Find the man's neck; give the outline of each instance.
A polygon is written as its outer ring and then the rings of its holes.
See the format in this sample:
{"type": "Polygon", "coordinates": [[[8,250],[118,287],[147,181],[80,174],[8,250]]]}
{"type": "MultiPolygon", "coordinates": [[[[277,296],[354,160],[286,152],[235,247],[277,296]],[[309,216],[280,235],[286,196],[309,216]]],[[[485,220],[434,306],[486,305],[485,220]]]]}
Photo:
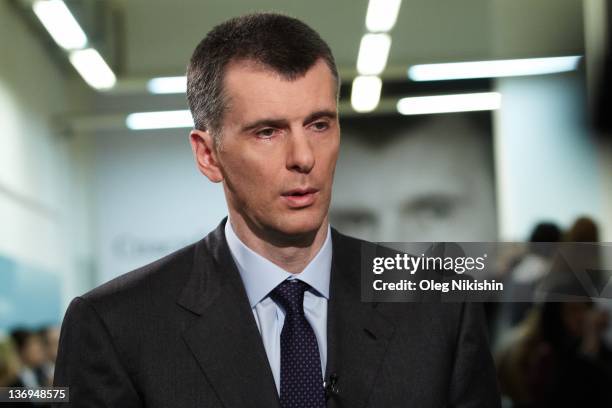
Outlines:
{"type": "Polygon", "coordinates": [[[324,243],[326,239],[328,231],[328,218],[326,216],[318,230],[298,240],[283,239],[279,234],[269,238],[265,232],[255,233],[240,215],[230,212],[230,218],[228,221],[237,237],[248,247],[252,250],[288,272],[296,274],[302,272],[308,264],[316,255],[324,243]]]}

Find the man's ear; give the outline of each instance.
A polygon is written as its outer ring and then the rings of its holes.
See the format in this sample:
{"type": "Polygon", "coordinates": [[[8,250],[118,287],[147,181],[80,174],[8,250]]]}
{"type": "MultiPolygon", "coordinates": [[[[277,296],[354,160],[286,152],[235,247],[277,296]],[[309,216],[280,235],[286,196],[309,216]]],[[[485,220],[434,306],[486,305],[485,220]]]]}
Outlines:
{"type": "Polygon", "coordinates": [[[224,178],[217,159],[217,153],[215,147],[214,138],[208,131],[204,131],[193,129],[190,133],[190,141],[195,160],[200,171],[211,181],[215,183],[221,182],[224,178]]]}

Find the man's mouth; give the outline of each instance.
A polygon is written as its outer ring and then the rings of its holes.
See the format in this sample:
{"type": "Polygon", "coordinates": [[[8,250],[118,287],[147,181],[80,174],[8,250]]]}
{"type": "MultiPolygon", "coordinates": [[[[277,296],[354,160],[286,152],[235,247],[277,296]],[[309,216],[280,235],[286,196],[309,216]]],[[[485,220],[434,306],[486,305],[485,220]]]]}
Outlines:
{"type": "Polygon", "coordinates": [[[281,195],[285,196],[302,196],[304,195],[316,193],[318,190],[314,188],[298,188],[287,191],[281,195]]]}
{"type": "Polygon", "coordinates": [[[287,203],[291,208],[300,208],[308,206],[314,203],[318,192],[318,190],[314,188],[306,187],[308,188],[298,188],[286,191],[287,192],[282,193],[282,196],[287,203]]]}

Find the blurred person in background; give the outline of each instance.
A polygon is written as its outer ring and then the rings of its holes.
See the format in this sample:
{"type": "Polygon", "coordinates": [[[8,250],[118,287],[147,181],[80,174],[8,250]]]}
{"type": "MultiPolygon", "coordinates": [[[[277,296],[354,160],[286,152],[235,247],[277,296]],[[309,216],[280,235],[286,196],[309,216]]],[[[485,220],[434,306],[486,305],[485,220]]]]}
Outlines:
{"type": "MultiPolygon", "coordinates": [[[[3,340],[0,339],[0,387],[23,387],[25,386],[18,376],[21,371],[21,363],[13,342],[11,338],[7,338],[3,340]]],[[[28,402],[13,403],[5,402],[0,404],[1,407],[27,408],[32,407],[37,407],[42,408],[50,405],[45,404],[36,404],[28,402]]]]}
{"type": "Polygon", "coordinates": [[[600,246],[596,244],[599,239],[598,227],[594,220],[588,217],[579,217],[567,231],[563,240],[553,257],[549,273],[545,274],[537,288],[535,296],[540,300],[549,299],[555,296],[557,300],[589,300],[601,297],[609,278],[602,268],[600,246]]]}
{"type": "MultiPolygon", "coordinates": [[[[602,250],[607,251],[611,251],[610,243],[603,243],[607,244],[601,247],[595,246],[582,251],[581,256],[589,256],[595,260],[591,263],[595,266],[590,272],[591,279],[594,287],[597,293],[596,307],[612,315],[612,277],[610,274],[612,259],[609,254],[606,258],[602,256],[602,250]]],[[[599,242],[600,233],[597,223],[589,217],[583,216],[576,219],[576,220],[566,234],[566,240],[570,242],[591,243],[599,242]]],[[[605,342],[608,347],[612,347],[612,324],[608,326],[604,336],[605,342]]]]}
{"type": "Polygon", "coordinates": [[[46,360],[43,366],[44,373],[50,384],[52,384],[54,373],[58,349],[60,333],[60,329],[56,326],[47,326],[39,331],[39,335],[43,343],[45,352],[46,360]]]}
{"type": "Polygon", "coordinates": [[[512,401],[515,408],[548,407],[612,407],[612,396],[609,391],[612,380],[612,352],[602,341],[602,334],[608,323],[608,317],[606,313],[594,308],[592,302],[546,302],[532,309],[527,318],[515,329],[506,344],[500,348],[496,356],[499,380],[502,393],[512,401]]]}
{"type": "Polygon", "coordinates": [[[52,385],[50,379],[46,374],[44,367],[47,361],[47,357],[44,344],[39,334],[33,331],[25,329],[17,329],[11,332],[11,337],[14,343],[22,365],[21,369],[18,375],[20,382],[26,387],[35,387],[52,385]]]}
{"type": "Polygon", "coordinates": [[[19,373],[21,369],[19,358],[12,342],[9,338],[0,341],[0,387],[18,387],[23,385],[19,379],[19,373]]]}
{"type": "Polygon", "coordinates": [[[593,219],[589,217],[583,216],[578,218],[577,218],[570,228],[567,232],[565,240],[569,242],[599,242],[599,229],[597,225],[593,219]]]}
{"type": "Polygon", "coordinates": [[[525,253],[521,255],[514,261],[506,279],[504,295],[506,302],[501,305],[498,326],[502,332],[508,327],[513,327],[522,321],[534,303],[534,296],[538,285],[541,281],[551,270],[552,260],[556,247],[552,245],[546,245],[541,243],[558,243],[562,237],[562,232],[556,224],[548,222],[541,222],[535,226],[529,238],[525,253]]]}
{"type": "MultiPolygon", "coordinates": [[[[565,241],[579,243],[598,243],[600,238],[599,228],[596,223],[591,217],[583,216],[576,219],[573,224],[567,232],[565,241]]],[[[605,275],[602,269],[600,247],[595,245],[582,245],[578,256],[582,257],[587,256],[592,258],[591,266],[594,266],[589,272],[591,282],[596,290],[595,296],[600,294],[603,287],[607,282],[609,277],[605,275]]]]}

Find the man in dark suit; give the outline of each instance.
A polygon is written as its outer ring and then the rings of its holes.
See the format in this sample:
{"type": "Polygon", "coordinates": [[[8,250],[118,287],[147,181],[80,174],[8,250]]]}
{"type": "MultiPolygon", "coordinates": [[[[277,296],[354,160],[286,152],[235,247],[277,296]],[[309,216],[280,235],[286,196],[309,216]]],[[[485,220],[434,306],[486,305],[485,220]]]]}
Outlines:
{"type": "Polygon", "coordinates": [[[149,265],[115,279],[74,300],[67,311],[62,330],[54,384],[70,387],[71,405],[81,407],[386,407],[499,407],[499,400],[481,309],[470,303],[369,303],[360,301],[360,252],[367,243],[342,235],[328,225],[328,214],[334,170],[340,142],[337,106],[339,83],[335,62],[327,44],[309,27],[296,19],[274,14],[255,14],[232,19],[214,28],[197,47],[188,66],[188,99],[195,123],[190,141],[199,170],[213,182],[222,182],[230,216],[202,240],[149,265]]]}

